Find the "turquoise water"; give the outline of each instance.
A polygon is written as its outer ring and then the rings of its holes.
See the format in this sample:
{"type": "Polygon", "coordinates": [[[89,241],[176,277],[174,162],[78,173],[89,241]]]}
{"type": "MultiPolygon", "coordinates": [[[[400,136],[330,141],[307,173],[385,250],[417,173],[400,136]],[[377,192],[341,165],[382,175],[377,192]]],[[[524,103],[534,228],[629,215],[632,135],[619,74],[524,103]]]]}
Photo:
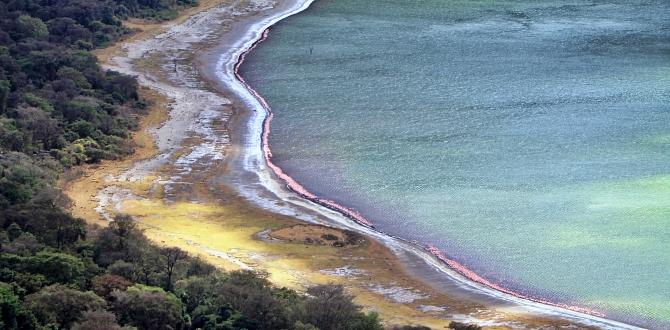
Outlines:
{"type": "Polygon", "coordinates": [[[319,0],[305,13],[285,20],[271,30],[268,40],[248,57],[241,72],[268,101],[275,113],[270,139],[276,163],[313,192],[360,211],[383,231],[411,240],[433,244],[486,278],[514,290],[556,301],[592,307],[616,319],[654,327],[670,326],[670,1],[577,1],[319,0]]]}

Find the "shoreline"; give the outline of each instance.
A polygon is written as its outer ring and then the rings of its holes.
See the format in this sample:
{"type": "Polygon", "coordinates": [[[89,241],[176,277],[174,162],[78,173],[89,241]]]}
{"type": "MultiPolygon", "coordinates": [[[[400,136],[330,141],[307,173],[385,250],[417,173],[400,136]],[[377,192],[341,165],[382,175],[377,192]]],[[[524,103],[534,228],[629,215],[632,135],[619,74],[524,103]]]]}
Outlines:
{"type": "MultiPolygon", "coordinates": [[[[315,0],[307,0],[299,11],[280,15],[271,23],[262,29],[260,33],[256,32],[256,39],[252,41],[246,50],[240,53],[233,67],[233,74],[257,103],[257,107],[253,109],[254,113],[259,108],[263,109],[265,113],[260,130],[256,130],[256,136],[260,135],[260,148],[265,164],[278,180],[283,181],[286,188],[293,193],[310,202],[338,213],[366,229],[362,230],[353,226],[346,226],[369,236],[369,229],[387,238],[384,243],[395,240],[392,244],[397,244],[410,251],[434,266],[435,260],[444,267],[435,267],[444,275],[454,280],[497,298],[519,304],[536,312],[544,313],[577,320],[587,320],[591,325],[616,328],[635,329],[642,329],[638,326],[606,318],[604,313],[585,307],[554,302],[537,297],[529,296],[506,288],[487,280],[456,261],[447,257],[444,252],[431,245],[422,245],[389,235],[375,228],[374,224],[368,220],[359,212],[348,208],[333,201],[315,195],[288,174],[279,166],[272,161],[272,153],[269,143],[270,126],[273,118],[273,113],[267,101],[245,81],[244,77],[239,73],[239,69],[243,63],[247,54],[251,52],[261,43],[267,39],[272,26],[282,20],[306,10],[315,0]],[[430,256],[417,254],[417,249],[430,256]]],[[[276,185],[268,184],[264,187],[270,190],[277,189],[276,185]]],[[[225,67],[228,63],[219,67],[225,67]]]]}
{"type": "Polygon", "coordinates": [[[167,22],[162,30],[130,43],[118,43],[128,54],[116,54],[104,62],[108,68],[137,76],[143,86],[169,99],[156,106],[170,113],[158,123],[154,122],[141,132],[154,145],[145,158],[130,158],[120,162],[108,162],[82,171],[95,176],[82,178],[69,191],[94,185],[95,195],[79,194],[77,202],[78,213],[93,203],[99,219],[86,217],[89,221],[105,225],[105,212],[130,212],[147,231],[148,236],[159,244],[181,247],[191,253],[201,255],[214,264],[225,269],[249,268],[268,271],[276,284],[303,287],[326,281],[341,283],[356,293],[366,307],[380,312],[390,324],[409,322],[440,327],[450,320],[479,323],[487,327],[505,327],[521,324],[530,327],[555,326],[603,326],[582,318],[546,311],[546,306],[538,304],[521,308],[516,300],[505,300],[503,294],[464,279],[460,282],[443,274],[452,272],[456,279],[460,276],[422,248],[356,224],[332,209],[322,207],[297,196],[274,178],[263,160],[261,137],[253,128],[262,129],[261,113],[250,107],[218,77],[222,67],[234,67],[239,58],[229,55],[248,51],[248,46],[257,42],[267,28],[260,30],[258,26],[273,21],[270,26],[284,18],[287,10],[306,6],[303,0],[275,1],[259,0],[248,2],[211,0],[208,5],[174,21],[167,22]],[[340,229],[352,229],[369,238],[371,248],[346,251],[302,245],[279,246],[275,242],[263,247],[254,239],[259,231],[296,223],[314,223],[340,229]],[[429,294],[422,304],[398,302],[375,290],[372,286],[416,290],[429,294]],[[369,276],[322,277],[319,272],[350,268],[368,271],[369,276]],[[416,310],[423,305],[448,307],[448,312],[416,310]],[[429,281],[425,274],[437,274],[440,268],[439,280],[429,281]],[[156,64],[148,55],[159,54],[156,64]],[[396,271],[391,275],[383,273],[387,269],[396,271]]]}

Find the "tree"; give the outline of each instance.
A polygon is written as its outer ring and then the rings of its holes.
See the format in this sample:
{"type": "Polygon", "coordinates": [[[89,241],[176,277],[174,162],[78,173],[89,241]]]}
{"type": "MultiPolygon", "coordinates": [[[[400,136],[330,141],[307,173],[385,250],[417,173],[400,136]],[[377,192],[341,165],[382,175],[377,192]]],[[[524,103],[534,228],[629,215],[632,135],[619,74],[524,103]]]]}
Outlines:
{"type": "Polygon", "coordinates": [[[149,249],[140,250],[135,254],[133,254],[133,259],[134,273],[136,274],[135,281],[150,285],[161,285],[163,281],[163,276],[160,272],[160,267],[161,267],[159,254],[153,248],[147,248],[149,249]]]}
{"type": "Polygon", "coordinates": [[[188,263],[185,276],[187,277],[194,276],[206,276],[215,273],[216,267],[206,261],[202,259],[198,256],[189,259],[188,263]]]}
{"type": "MultiPolygon", "coordinates": [[[[130,215],[118,214],[114,218],[108,227],[99,231],[94,241],[95,258],[98,263],[103,266],[107,266],[113,264],[118,261],[134,262],[138,267],[144,264],[156,264],[158,257],[155,253],[156,248],[150,245],[146,238],[137,227],[135,222],[130,215]],[[145,263],[143,259],[145,254],[150,254],[145,263]]],[[[118,274],[133,280],[138,281],[133,277],[129,277],[128,273],[118,274]]],[[[155,271],[155,267],[152,266],[146,277],[155,271]]]]}
{"type": "Polygon", "coordinates": [[[179,299],[171,293],[165,292],[162,288],[146,286],[141,284],[136,284],[123,291],[114,291],[112,295],[113,297],[113,307],[122,324],[129,324],[142,329],[169,330],[176,330],[185,328],[189,323],[186,315],[183,315],[183,307],[179,299]]]}
{"type": "Polygon", "coordinates": [[[234,310],[230,304],[227,304],[222,306],[212,305],[200,305],[191,313],[192,319],[191,328],[198,329],[212,329],[223,330],[246,329],[254,329],[254,323],[245,318],[239,311],[234,310]]]}
{"type": "Polygon", "coordinates": [[[41,19],[29,16],[30,15],[22,15],[17,18],[16,24],[17,33],[20,38],[41,38],[46,37],[49,33],[48,29],[46,25],[41,19]]]}
{"type": "Polygon", "coordinates": [[[84,238],[86,234],[85,221],[79,218],[73,218],[66,214],[58,214],[52,218],[50,223],[51,225],[51,232],[52,232],[56,243],[56,247],[60,249],[74,244],[79,240],[84,238]]]}
{"type": "Polygon", "coordinates": [[[129,280],[121,276],[110,274],[106,274],[94,277],[92,281],[92,288],[95,293],[104,298],[111,298],[111,295],[115,290],[124,291],[133,284],[129,280]]]}
{"type": "Polygon", "coordinates": [[[122,330],[123,328],[117,323],[115,315],[107,311],[99,310],[89,311],[83,313],[81,320],[73,325],[72,330],[122,330]]]}
{"type": "Polygon", "coordinates": [[[200,305],[211,305],[216,303],[217,287],[221,286],[227,279],[227,275],[217,273],[207,276],[190,277],[177,282],[177,295],[179,295],[185,305],[187,312],[191,313],[193,311],[200,305]]]}
{"type": "Polygon", "coordinates": [[[264,275],[250,271],[236,271],[230,273],[228,279],[216,287],[215,294],[217,306],[222,306],[229,304],[236,310],[240,312],[250,323],[249,328],[268,329],[281,329],[289,327],[291,323],[288,311],[284,305],[274,297],[271,285],[264,275]]]}
{"type": "Polygon", "coordinates": [[[307,292],[311,297],[304,303],[304,314],[301,319],[305,322],[312,324],[322,330],[351,329],[382,329],[376,314],[372,313],[367,315],[361,312],[361,307],[353,303],[353,297],[345,293],[343,287],[339,285],[318,285],[308,289],[307,292]]]}
{"type": "Polygon", "coordinates": [[[0,323],[0,329],[14,329],[18,328],[18,323],[17,316],[21,309],[21,305],[18,298],[14,293],[11,286],[9,284],[0,282],[0,312],[1,316],[0,323]]]}
{"type": "Polygon", "coordinates": [[[60,284],[45,287],[45,288],[36,293],[29,295],[25,298],[25,303],[28,308],[37,318],[41,325],[54,324],[61,328],[69,328],[75,322],[80,320],[85,312],[105,309],[106,304],[105,301],[94,293],[89,291],[85,292],[79,291],[60,284]]]}
{"type": "Polygon", "coordinates": [[[127,262],[122,260],[118,260],[112,264],[107,267],[107,270],[109,274],[129,279],[135,279],[136,268],[134,264],[130,262],[127,262]]]}
{"type": "Polygon", "coordinates": [[[112,71],[107,71],[107,83],[104,89],[109,93],[119,102],[123,103],[127,101],[138,100],[139,96],[137,91],[138,89],[138,84],[136,78],[129,76],[120,74],[112,71]]]}
{"type": "Polygon", "coordinates": [[[34,235],[30,233],[22,232],[18,237],[3,245],[1,250],[5,253],[15,254],[22,256],[30,256],[43,249],[44,245],[38,242],[34,235]]]}
{"type": "Polygon", "coordinates": [[[85,271],[85,266],[83,262],[74,256],[65,253],[42,251],[33,256],[25,258],[23,267],[30,272],[44,275],[51,283],[71,283],[80,284],[83,279],[83,275],[85,271]]]}
{"type": "MultiPolygon", "coordinates": [[[[79,218],[75,218],[61,209],[54,203],[52,198],[45,198],[42,202],[31,205],[31,209],[5,215],[11,220],[19,224],[27,231],[33,234],[43,243],[56,248],[61,249],[72,247],[81,239],[85,238],[86,234],[85,221],[79,218]]],[[[41,191],[46,192],[46,190],[41,191]]]]}
{"type": "MultiPolygon", "coordinates": [[[[41,163],[20,152],[4,152],[0,154],[0,202],[4,200],[11,205],[21,205],[26,203],[49,182],[55,179],[55,175],[47,168],[48,162],[41,163]]],[[[7,212],[5,204],[5,209],[0,214],[0,219],[7,223],[15,222],[25,230],[29,230],[26,224],[29,216],[15,212],[7,212]]]]}
{"type": "Polygon", "coordinates": [[[114,221],[110,223],[109,227],[114,233],[118,239],[118,249],[125,249],[126,245],[126,242],[135,231],[137,231],[137,227],[135,222],[133,218],[129,215],[125,214],[118,214],[114,216],[114,221]]]}
{"type": "Polygon", "coordinates": [[[23,232],[20,226],[17,224],[13,222],[6,230],[9,240],[12,241],[19,237],[23,232]]]}
{"type": "Polygon", "coordinates": [[[214,273],[206,276],[191,277],[177,282],[177,291],[185,305],[186,311],[190,314],[192,321],[191,328],[214,329],[255,329],[260,328],[255,320],[251,320],[233,307],[225,298],[220,297],[217,289],[227,281],[228,277],[220,273],[214,273]]]}
{"type": "Polygon", "coordinates": [[[458,330],[479,330],[483,329],[479,326],[474,324],[470,324],[459,322],[453,321],[447,326],[451,329],[458,330]]]}
{"type": "MultiPolygon", "coordinates": [[[[117,262],[126,262],[128,258],[126,249],[121,250],[118,248],[119,244],[119,238],[110,227],[114,224],[112,222],[109,227],[97,231],[95,237],[93,238],[94,258],[98,264],[104,267],[108,267],[117,262]]],[[[122,273],[117,275],[128,276],[128,273],[122,273]]]]}
{"type": "Polygon", "coordinates": [[[0,80],[0,114],[4,113],[6,109],[7,105],[7,101],[11,88],[10,81],[3,79],[4,80],[0,80]]]}
{"type": "Polygon", "coordinates": [[[296,322],[293,326],[293,330],[319,330],[319,329],[312,325],[308,323],[309,324],[305,324],[300,321],[296,321],[296,322]]]}
{"type": "Polygon", "coordinates": [[[66,66],[59,68],[57,72],[57,77],[61,79],[66,79],[70,80],[74,82],[78,88],[83,89],[89,89],[92,87],[84,75],[79,71],[73,68],[66,66]]]}
{"type": "Polygon", "coordinates": [[[159,251],[162,257],[165,276],[165,282],[164,287],[166,291],[173,291],[173,277],[176,265],[181,260],[186,259],[187,255],[184,251],[178,248],[174,247],[164,248],[159,251]]]}
{"type": "Polygon", "coordinates": [[[309,302],[305,304],[305,320],[323,330],[336,330],[339,325],[344,325],[352,316],[359,312],[360,308],[353,303],[351,296],[346,294],[342,286],[336,285],[319,285],[308,289],[307,293],[313,297],[309,302]]]}
{"type": "Polygon", "coordinates": [[[32,133],[33,141],[42,143],[42,148],[48,150],[58,147],[59,138],[62,134],[62,130],[59,126],[58,120],[49,116],[44,110],[33,107],[26,108],[19,108],[18,111],[20,128],[32,133]]]}
{"type": "Polygon", "coordinates": [[[81,25],[71,18],[67,17],[59,17],[47,21],[47,26],[54,42],[64,42],[70,44],[78,41],[89,42],[91,41],[91,33],[88,29],[81,25]]]}
{"type": "Polygon", "coordinates": [[[30,313],[24,309],[19,300],[19,297],[15,294],[13,286],[6,283],[0,282],[0,329],[12,330],[17,329],[27,329],[35,327],[34,317],[30,313]]]}
{"type": "Polygon", "coordinates": [[[372,311],[366,314],[367,313],[360,312],[352,316],[348,322],[348,326],[350,329],[371,330],[383,330],[383,326],[382,326],[377,312],[372,311]]]}

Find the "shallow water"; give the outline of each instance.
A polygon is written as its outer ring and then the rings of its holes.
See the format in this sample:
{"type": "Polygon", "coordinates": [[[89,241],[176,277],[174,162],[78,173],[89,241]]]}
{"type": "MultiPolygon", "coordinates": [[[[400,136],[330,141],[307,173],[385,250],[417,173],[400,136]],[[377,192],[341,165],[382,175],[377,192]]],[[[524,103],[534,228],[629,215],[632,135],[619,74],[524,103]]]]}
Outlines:
{"type": "Polygon", "coordinates": [[[670,326],[670,65],[670,3],[666,1],[569,1],[319,0],[303,14],[287,19],[272,29],[269,39],[247,57],[242,74],[268,101],[275,113],[270,140],[275,162],[313,192],[359,210],[383,231],[411,240],[433,244],[484,277],[516,291],[556,301],[592,307],[616,319],[654,327],[670,326]]]}

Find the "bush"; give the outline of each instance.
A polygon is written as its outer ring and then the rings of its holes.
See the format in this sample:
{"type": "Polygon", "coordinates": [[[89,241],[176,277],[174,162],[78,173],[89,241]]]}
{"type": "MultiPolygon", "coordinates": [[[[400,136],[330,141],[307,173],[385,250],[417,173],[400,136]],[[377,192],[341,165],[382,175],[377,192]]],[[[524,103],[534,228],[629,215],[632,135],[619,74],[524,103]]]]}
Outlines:
{"type": "Polygon", "coordinates": [[[187,315],[183,315],[183,307],[180,300],[171,293],[166,292],[160,288],[137,284],[130,287],[125,291],[115,291],[112,293],[113,299],[113,307],[122,324],[129,324],[141,329],[171,330],[185,328],[189,323],[187,315]]]}
{"type": "Polygon", "coordinates": [[[25,259],[27,268],[35,272],[39,272],[55,282],[67,283],[78,279],[84,271],[84,264],[76,257],[65,253],[42,251],[33,256],[25,259]]]}
{"type": "Polygon", "coordinates": [[[461,330],[480,330],[483,329],[479,326],[474,324],[470,324],[453,321],[449,323],[449,327],[450,329],[461,330]]]}
{"type": "Polygon", "coordinates": [[[110,274],[106,274],[97,276],[92,279],[92,288],[95,293],[101,297],[108,299],[112,298],[112,293],[117,290],[120,291],[124,291],[133,284],[127,279],[121,276],[110,274]]]}
{"type": "Polygon", "coordinates": [[[17,18],[16,25],[17,36],[20,38],[42,38],[46,37],[49,33],[48,29],[46,25],[41,19],[32,17],[27,15],[22,15],[17,18]]]}
{"type": "Polygon", "coordinates": [[[394,330],[431,330],[431,328],[424,326],[404,325],[406,326],[395,326],[391,329],[394,330]]]}
{"type": "Polygon", "coordinates": [[[68,328],[75,322],[81,319],[85,312],[104,309],[106,305],[104,300],[90,291],[86,292],[79,291],[59,284],[46,287],[38,292],[27,296],[25,299],[27,308],[37,317],[37,319],[41,325],[54,325],[60,328],[68,328]]]}
{"type": "Polygon", "coordinates": [[[361,307],[353,303],[353,297],[345,293],[343,287],[339,285],[320,285],[308,289],[307,293],[311,296],[305,304],[304,314],[302,318],[303,322],[311,324],[322,330],[351,329],[382,329],[376,313],[365,314],[361,311],[361,307]]]}
{"type": "Polygon", "coordinates": [[[84,312],[79,322],[73,325],[72,330],[121,330],[123,329],[116,321],[115,315],[109,312],[100,310],[90,311],[84,312]]]}
{"type": "Polygon", "coordinates": [[[0,329],[5,329],[9,330],[18,329],[29,329],[35,327],[35,321],[33,315],[26,311],[21,304],[19,297],[15,292],[16,287],[6,283],[0,282],[0,329]]]}

